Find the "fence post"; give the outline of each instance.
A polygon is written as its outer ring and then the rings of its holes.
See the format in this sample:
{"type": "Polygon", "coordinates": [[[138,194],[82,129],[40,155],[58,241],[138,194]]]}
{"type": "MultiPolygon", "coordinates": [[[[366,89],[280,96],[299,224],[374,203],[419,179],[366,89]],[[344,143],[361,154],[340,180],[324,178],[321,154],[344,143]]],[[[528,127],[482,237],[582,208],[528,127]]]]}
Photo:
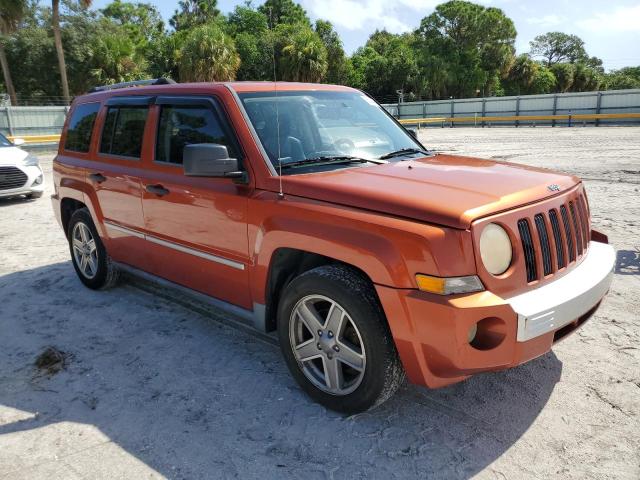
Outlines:
{"type": "MultiPolygon", "coordinates": [[[[553,101],[553,108],[552,115],[554,115],[555,116],[557,112],[557,98],[558,98],[557,94],[554,94],[553,101]]],[[[555,127],[556,123],[555,119],[553,119],[552,122],[552,127],[555,127]]]]}
{"type": "Polygon", "coordinates": [[[454,100],[452,97],[451,101],[451,105],[450,112],[451,117],[450,124],[450,128],[453,128],[454,107],[454,100]]]}
{"type": "MultiPolygon", "coordinates": [[[[601,112],[601,106],[602,92],[598,91],[597,94],[596,114],[600,114],[601,112]]],[[[599,120],[598,117],[595,121],[595,126],[599,126],[599,120]]]]}
{"type": "Polygon", "coordinates": [[[7,106],[6,109],[7,122],[9,133],[10,136],[14,136],[13,119],[11,110],[12,108],[11,106],[7,106]]]}
{"type": "Polygon", "coordinates": [[[427,117],[427,105],[425,101],[422,106],[422,117],[425,118],[427,117]]]}
{"type": "Polygon", "coordinates": [[[482,120],[481,125],[484,129],[485,123],[484,118],[486,114],[486,99],[484,96],[482,99],[482,120]]]}
{"type": "MultiPolygon", "coordinates": [[[[520,96],[517,96],[516,101],[516,108],[515,113],[516,111],[516,117],[519,117],[520,107],[520,96]]],[[[515,121],[515,127],[517,128],[519,125],[519,121],[517,118],[515,121]]]]}

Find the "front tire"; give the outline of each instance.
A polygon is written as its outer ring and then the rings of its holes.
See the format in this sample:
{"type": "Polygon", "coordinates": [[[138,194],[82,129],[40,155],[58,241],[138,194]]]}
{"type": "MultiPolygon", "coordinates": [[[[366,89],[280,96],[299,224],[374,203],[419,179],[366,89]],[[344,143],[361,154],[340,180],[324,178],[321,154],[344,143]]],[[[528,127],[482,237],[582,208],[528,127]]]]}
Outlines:
{"type": "Polygon", "coordinates": [[[301,387],[316,401],[330,409],[349,414],[362,412],[381,404],[393,395],[404,379],[404,373],[384,315],[372,285],[361,273],[347,266],[329,265],[313,269],[295,278],[286,288],[279,305],[278,316],[278,332],[281,348],[286,362],[292,374],[301,387]]]}
{"type": "Polygon", "coordinates": [[[118,277],[118,270],[109,257],[96,229],[88,209],[82,208],[73,213],[69,222],[68,231],[68,239],[73,266],[79,278],[86,287],[93,289],[106,289],[116,284],[118,277]]]}

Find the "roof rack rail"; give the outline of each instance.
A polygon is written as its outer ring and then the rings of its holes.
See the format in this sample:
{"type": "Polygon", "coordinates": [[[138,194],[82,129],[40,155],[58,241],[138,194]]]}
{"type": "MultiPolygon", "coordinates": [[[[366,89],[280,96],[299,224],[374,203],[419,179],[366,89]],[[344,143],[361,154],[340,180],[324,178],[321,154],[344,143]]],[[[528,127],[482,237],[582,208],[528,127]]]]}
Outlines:
{"type": "Polygon", "coordinates": [[[98,86],[92,88],[89,92],[90,93],[105,91],[116,89],[132,87],[151,85],[158,85],[175,84],[175,81],[169,78],[165,78],[161,77],[161,78],[125,82],[108,85],[98,86]]]}

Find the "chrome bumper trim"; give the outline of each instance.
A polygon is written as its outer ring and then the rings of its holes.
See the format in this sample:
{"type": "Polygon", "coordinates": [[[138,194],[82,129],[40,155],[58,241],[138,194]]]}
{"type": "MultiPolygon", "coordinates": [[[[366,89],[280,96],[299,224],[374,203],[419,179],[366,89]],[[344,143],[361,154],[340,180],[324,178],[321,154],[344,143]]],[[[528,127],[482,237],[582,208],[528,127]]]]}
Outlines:
{"type": "Polygon", "coordinates": [[[608,291],[612,281],[616,257],[615,250],[609,245],[591,241],[587,256],[580,265],[564,276],[553,282],[531,291],[506,299],[518,316],[517,341],[524,342],[549,332],[557,330],[581,317],[599,303],[608,291]]]}

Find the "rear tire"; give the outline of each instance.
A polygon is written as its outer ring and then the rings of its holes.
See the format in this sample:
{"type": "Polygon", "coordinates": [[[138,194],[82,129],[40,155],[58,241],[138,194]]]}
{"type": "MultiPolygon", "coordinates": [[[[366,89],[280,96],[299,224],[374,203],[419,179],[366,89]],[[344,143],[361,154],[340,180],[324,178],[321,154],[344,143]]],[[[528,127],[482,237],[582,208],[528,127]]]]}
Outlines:
{"type": "Polygon", "coordinates": [[[278,332],[282,353],[293,376],[310,397],[327,408],[348,414],[363,412],[382,403],[392,396],[404,380],[404,372],[383,312],[371,283],[357,270],[341,265],[329,265],[312,269],[295,278],[286,288],[280,302],[278,312],[278,332]]]}
{"type": "Polygon", "coordinates": [[[93,289],[105,289],[114,286],[117,282],[119,275],[119,271],[108,255],[95,226],[88,209],[82,208],[72,214],[68,227],[68,239],[73,266],[79,278],[86,287],[93,289]]]}

